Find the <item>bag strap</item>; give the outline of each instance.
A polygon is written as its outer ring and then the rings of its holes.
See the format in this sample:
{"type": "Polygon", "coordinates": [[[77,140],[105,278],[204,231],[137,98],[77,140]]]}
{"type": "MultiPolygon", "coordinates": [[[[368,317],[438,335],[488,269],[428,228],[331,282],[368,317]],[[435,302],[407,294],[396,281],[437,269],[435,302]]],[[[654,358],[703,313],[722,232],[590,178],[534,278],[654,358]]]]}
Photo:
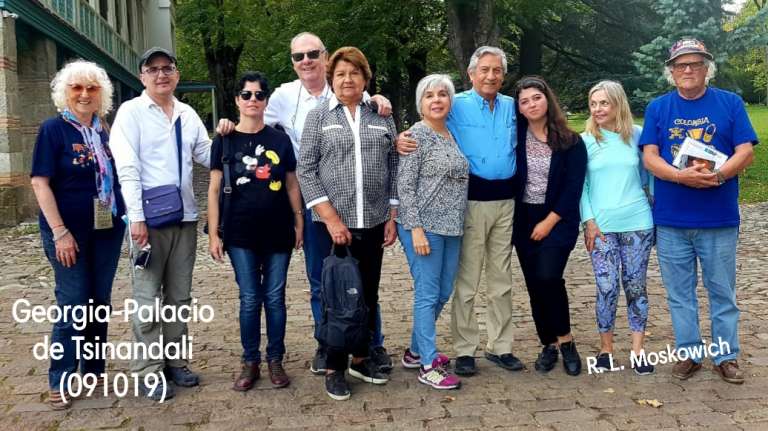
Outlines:
{"type": "Polygon", "coordinates": [[[222,166],[223,164],[223,179],[224,179],[222,191],[223,192],[220,219],[220,224],[222,227],[227,220],[231,198],[232,191],[230,173],[230,165],[232,160],[230,137],[226,135],[222,137],[223,145],[222,166]]]}
{"type": "MultiPolygon", "coordinates": [[[[346,252],[346,255],[350,257],[352,256],[351,250],[350,250],[349,246],[345,245],[344,248],[346,252]]],[[[336,244],[334,243],[331,248],[331,255],[336,255],[336,244]]]]}
{"type": "Polygon", "coordinates": [[[182,185],[182,143],[181,126],[180,115],[175,122],[176,141],[177,147],[177,161],[178,167],[179,185],[180,189],[182,185]]]}

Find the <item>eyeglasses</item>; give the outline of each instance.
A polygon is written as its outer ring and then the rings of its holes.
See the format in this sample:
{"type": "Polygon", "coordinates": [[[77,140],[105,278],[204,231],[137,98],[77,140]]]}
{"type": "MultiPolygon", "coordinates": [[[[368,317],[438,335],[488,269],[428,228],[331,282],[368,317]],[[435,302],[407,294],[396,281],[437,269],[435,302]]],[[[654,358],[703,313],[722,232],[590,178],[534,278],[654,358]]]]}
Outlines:
{"type": "Polygon", "coordinates": [[[697,71],[701,69],[705,66],[705,61],[696,61],[698,62],[678,63],[673,63],[672,68],[677,72],[681,72],[685,71],[689,66],[692,71],[697,71]]]}
{"type": "Polygon", "coordinates": [[[82,93],[84,90],[88,94],[96,93],[100,91],[101,87],[97,85],[93,85],[91,84],[87,85],[77,84],[68,84],[72,91],[76,93],[82,93]]]}
{"type": "Polygon", "coordinates": [[[290,54],[293,61],[298,63],[303,60],[305,56],[311,60],[315,60],[319,58],[321,54],[326,51],[317,49],[316,50],[312,50],[305,52],[296,52],[290,54]]]}
{"type": "Polygon", "coordinates": [[[254,97],[259,101],[263,101],[267,98],[268,94],[265,92],[260,90],[258,91],[241,91],[239,94],[240,98],[244,100],[251,100],[253,96],[254,97]]]}
{"type": "Polygon", "coordinates": [[[167,76],[171,75],[177,71],[176,66],[172,65],[166,65],[168,66],[156,67],[155,66],[146,68],[142,73],[152,76],[157,76],[161,71],[163,75],[167,76]]]}

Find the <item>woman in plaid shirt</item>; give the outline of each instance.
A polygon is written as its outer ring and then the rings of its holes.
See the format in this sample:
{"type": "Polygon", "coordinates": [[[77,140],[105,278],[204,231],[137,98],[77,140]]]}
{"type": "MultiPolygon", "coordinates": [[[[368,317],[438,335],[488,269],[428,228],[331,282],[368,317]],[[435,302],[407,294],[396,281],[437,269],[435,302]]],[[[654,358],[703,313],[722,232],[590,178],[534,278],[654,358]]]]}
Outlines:
{"type": "MultiPolygon", "coordinates": [[[[394,145],[397,132],[392,117],[381,117],[370,105],[363,103],[363,93],[371,77],[370,65],[360,50],[353,47],[342,47],[329,58],[327,73],[334,94],[327,103],[323,103],[308,114],[301,141],[298,170],[300,186],[308,209],[313,209],[312,219],[316,223],[322,223],[328,234],[325,239],[330,253],[331,243],[349,246],[352,256],[358,260],[363,284],[365,303],[370,311],[378,308],[378,291],[384,247],[392,245],[396,238],[395,218],[398,204],[396,186],[398,160],[394,145]]],[[[327,361],[326,390],[331,398],[339,400],[349,399],[350,393],[344,374],[349,354],[353,354],[350,375],[370,383],[383,384],[388,381],[388,375],[381,371],[381,366],[370,358],[368,342],[346,350],[327,348],[327,361]]],[[[368,323],[370,330],[374,328],[376,313],[370,312],[368,323]]]]}

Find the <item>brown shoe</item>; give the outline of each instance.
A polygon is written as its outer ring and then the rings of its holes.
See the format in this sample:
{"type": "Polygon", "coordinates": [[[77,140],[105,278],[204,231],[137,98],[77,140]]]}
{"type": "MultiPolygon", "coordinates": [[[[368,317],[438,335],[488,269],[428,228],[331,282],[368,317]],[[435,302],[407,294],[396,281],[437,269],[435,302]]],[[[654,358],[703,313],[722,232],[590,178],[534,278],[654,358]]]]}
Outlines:
{"type": "Polygon", "coordinates": [[[271,382],[274,388],[282,388],[288,386],[290,382],[290,380],[285,371],[280,361],[268,361],[268,368],[271,382]]]}
{"type": "Polygon", "coordinates": [[[255,362],[245,361],[242,366],[241,373],[235,381],[233,386],[233,390],[240,391],[246,391],[251,389],[260,376],[260,362],[255,362]]]}
{"type": "Polygon", "coordinates": [[[738,384],[744,383],[744,374],[739,368],[738,364],[736,360],[727,360],[718,365],[713,365],[713,371],[717,373],[723,380],[729,383],[738,384]]]}
{"type": "Polygon", "coordinates": [[[700,363],[696,363],[691,359],[689,358],[685,360],[678,362],[673,366],[672,375],[673,376],[681,380],[686,380],[694,375],[697,371],[701,369],[702,365],[700,363]]]}

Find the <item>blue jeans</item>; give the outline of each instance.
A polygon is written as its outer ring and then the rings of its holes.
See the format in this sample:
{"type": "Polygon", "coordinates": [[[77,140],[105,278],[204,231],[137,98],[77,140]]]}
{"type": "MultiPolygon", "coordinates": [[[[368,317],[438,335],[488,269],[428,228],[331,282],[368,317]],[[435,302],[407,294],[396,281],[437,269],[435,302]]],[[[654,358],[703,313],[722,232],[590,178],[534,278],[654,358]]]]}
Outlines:
{"type": "MultiPolygon", "coordinates": [[[[332,243],[326,229],[325,224],[317,224],[312,221],[312,210],[307,210],[305,214],[303,238],[304,242],[303,248],[305,259],[306,271],[310,287],[311,296],[310,299],[311,310],[315,324],[315,338],[319,341],[317,329],[322,316],[321,291],[321,281],[323,260],[330,254],[332,243]]],[[[375,326],[371,341],[371,347],[382,347],[384,342],[384,337],[382,333],[382,326],[380,306],[377,303],[375,326]]]]}
{"type": "Polygon", "coordinates": [[[701,264],[703,284],[708,293],[710,308],[712,343],[727,343],[729,348],[713,356],[713,362],[718,365],[724,361],[736,359],[740,351],[738,333],[739,310],[736,304],[735,283],[736,257],[736,249],[738,237],[738,227],[690,229],[657,226],[657,254],[663,282],[665,286],[676,340],[676,349],[687,349],[696,363],[702,361],[701,351],[696,348],[703,344],[699,326],[698,304],[696,291],[697,285],[697,260],[701,264]]]}
{"type": "Polygon", "coordinates": [[[430,254],[425,256],[416,254],[413,245],[411,231],[404,228],[398,223],[398,236],[403,246],[414,282],[414,296],[412,337],[410,350],[414,354],[421,355],[421,365],[430,366],[437,356],[435,323],[453,291],[454,280],[458,269],[461,241],[461,236],[448,236],[425,232],[430,248],[430,254]]]}
{"type": "Polygon", "coordinates": [[[291,253],[261,254],[249,249],[228,246],[227,250],[233,267],[240,292],[240,310],[239,314],[241,343],[243,347],[243,361],[260,362],[261,309],[263,304],[265,310],[267,330],[267,361],[282,361],[285,350],[286,313],[285,292],[287,274],[291,253]]]}
{"type": "MultiPolygon", "coordinates": [[[[124,233],[124,222],[114,219],[115,225],[112,229],[72,232],[79,248],[74,265],[68,268],[57,261],[52,232],[45,230],[41,230],[42,245],[46,256],[54,271],[55,283],[55,296],[58,307],[80,305],[88,305],[89,300],[93,299],[93,306],[106,305],[111,307],[112,284],[119,260],[124,233]]],[[[84,337],[83,343],[104,343],[107,339],[108,324],[104,322],[87,322],[82,330],[75,329],[72,320],[72,312],[67,312],[63,318],[53,326],[51,343],[61,343],[63,350],[62,359],[51,359],[48,376],[50,389],[59,390],[64,373],[70,374],[76,372],[79,367],[82,374],[90,373],[99,374],[105,371],[105,363],[104,359],[80,360],[76,357],[76,344],[71,337],[78,336],[84,337]]]]}

